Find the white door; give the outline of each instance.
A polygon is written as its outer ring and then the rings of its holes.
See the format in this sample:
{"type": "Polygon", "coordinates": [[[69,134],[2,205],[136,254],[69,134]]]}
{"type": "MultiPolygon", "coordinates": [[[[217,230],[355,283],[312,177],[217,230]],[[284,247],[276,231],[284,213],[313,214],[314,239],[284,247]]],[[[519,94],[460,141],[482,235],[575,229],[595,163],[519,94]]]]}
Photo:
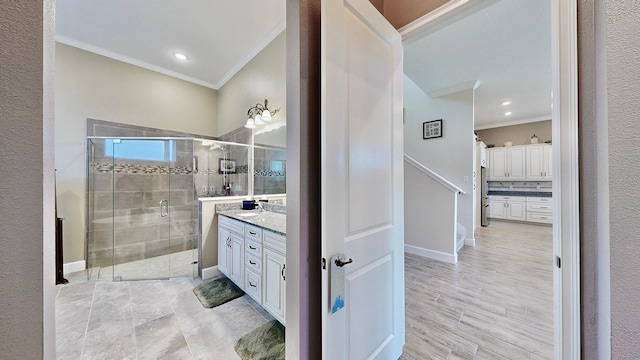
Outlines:
{"type": "Polygon", "coordinates": [[[397,359],[401,354],[404,341],[404,248],[403,209],[402,48],[400,35],[367,0],[323,0],[322,5],[321,41],[322,91],[322,255],[328,262],[323,274],[323,359],[397,359]],[[335,313],[331,312],[330,286],[331,258],[340,252],[354,261],[344,267],[344,307],[335,313]]]}

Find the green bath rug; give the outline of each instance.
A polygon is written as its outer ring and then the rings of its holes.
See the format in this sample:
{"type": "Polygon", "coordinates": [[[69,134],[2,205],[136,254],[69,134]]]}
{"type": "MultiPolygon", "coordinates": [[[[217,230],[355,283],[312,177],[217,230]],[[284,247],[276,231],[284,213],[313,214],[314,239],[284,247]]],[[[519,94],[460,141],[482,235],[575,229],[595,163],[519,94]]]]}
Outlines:
{"type": "Polygon", "coordinates": [[[285,360],[285,327],[275,320],[268,322],[239,339],[234,348],[237,354],[244,360],[285,360]]]}
{"type": "Polygon", "coordinates": [[[212,281],[196,286],[193,291],[204,307],[209,308],[215,307],[235,299],[244,295],[244,292],[229,279],[225,277],[223,277],[212,281]]]}

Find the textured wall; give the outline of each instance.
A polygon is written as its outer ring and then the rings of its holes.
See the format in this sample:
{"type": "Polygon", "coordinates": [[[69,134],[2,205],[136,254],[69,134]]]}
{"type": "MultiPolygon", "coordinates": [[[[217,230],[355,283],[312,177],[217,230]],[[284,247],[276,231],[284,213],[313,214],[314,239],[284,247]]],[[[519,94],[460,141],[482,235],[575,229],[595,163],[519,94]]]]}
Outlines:
{"type": "Polygon", "coordinates": [[[52,118],[43,109],[43,104],[49,112],[52,105],[44,96],[44,91],[50,92],[50,82],[45,79],[43,69],[51,65],[49,53],[43,53],[44,49],[51,50],[47,41],[51,38],[52,23],[49,17],[43,18],[44,7],[49,10],[50,2],[1,1],[0,6],[0,130],[2,137],[0,145],[0,244],[2,248],[0,255],[0,359],[25,359],[50,358],[53,350],[52,336],[53,324],[52,301],[53,277],[48,275],[44,279],[43,272],[53,275],[50,247],[47,243],[53,243],[53,205],[51,193],[53,176],[51,167],[45,163],[52,148],[51,135],[43,130],[51,130],[52,118]]]}
{"type": "Polygon", "coordinates": [[[56,140],[55,163],[57,170],[59,215],[65,218],[64,263],[84,260],[85,255],[86,171],[86,119],[91,118],[187,133],[214,136],[217,131],[217,92],[213,90],[62,44],[56,44],[56,140]]]}
{"type": "Polygon", "coordinates": [[[611,329],[612,359],[640,359],[640,291],[638,275],[640,268],[640,247],[638,240],[640,225],[638,218],[640,199],[640,168],[639,164],[640,154],[640,92],[638,86],[640,79],[640,1],[630,1],[608,0],[606,4],[607,99],[609,127],[609,170],[610,192],[611,306],[611,329]]]}

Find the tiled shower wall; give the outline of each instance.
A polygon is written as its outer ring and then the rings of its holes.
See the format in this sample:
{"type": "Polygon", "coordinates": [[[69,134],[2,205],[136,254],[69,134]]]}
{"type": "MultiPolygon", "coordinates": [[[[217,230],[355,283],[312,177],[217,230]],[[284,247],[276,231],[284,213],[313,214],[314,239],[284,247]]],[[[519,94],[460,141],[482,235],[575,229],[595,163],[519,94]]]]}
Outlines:
{"type": "MultiPolygon", "coordinates": [[[[193,249],[197,246],[197,200],[192,171],[193,140],[176,141],[176,163],[134,160],[105,157],[104,146],[105,140],[95,139],[93,152],[89,154],[89,213],[87,257],[89,267],[101,267],[154,257],[184,250],[193,249]],[[163,198],[169,200],[169,217],[160,217],[160,202],[163,198]]],[[[180,137],[193,135],[89,119],[87,123],[88,136],[141,137],[180,137]]]]}
{"type": "Polygon", "coordinates": [[[265,194],[282,194],[286,193],[286,150],[281,148],[272,148],[256,147],[254,150],[254,166],[255,170],[254,183],[254,194],[258,195],[265,194]]]}

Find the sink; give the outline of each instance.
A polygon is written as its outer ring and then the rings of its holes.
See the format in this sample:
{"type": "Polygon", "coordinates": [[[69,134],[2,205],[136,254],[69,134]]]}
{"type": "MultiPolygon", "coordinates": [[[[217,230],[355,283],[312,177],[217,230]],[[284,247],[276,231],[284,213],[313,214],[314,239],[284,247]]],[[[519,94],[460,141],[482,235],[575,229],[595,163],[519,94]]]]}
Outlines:
{"type": "Polygon", "coordinates": [[[241,213],[237,214],[237,216],[244,217],[251,217],[258,216],[261,214],[259,213],[241,213]]]}

